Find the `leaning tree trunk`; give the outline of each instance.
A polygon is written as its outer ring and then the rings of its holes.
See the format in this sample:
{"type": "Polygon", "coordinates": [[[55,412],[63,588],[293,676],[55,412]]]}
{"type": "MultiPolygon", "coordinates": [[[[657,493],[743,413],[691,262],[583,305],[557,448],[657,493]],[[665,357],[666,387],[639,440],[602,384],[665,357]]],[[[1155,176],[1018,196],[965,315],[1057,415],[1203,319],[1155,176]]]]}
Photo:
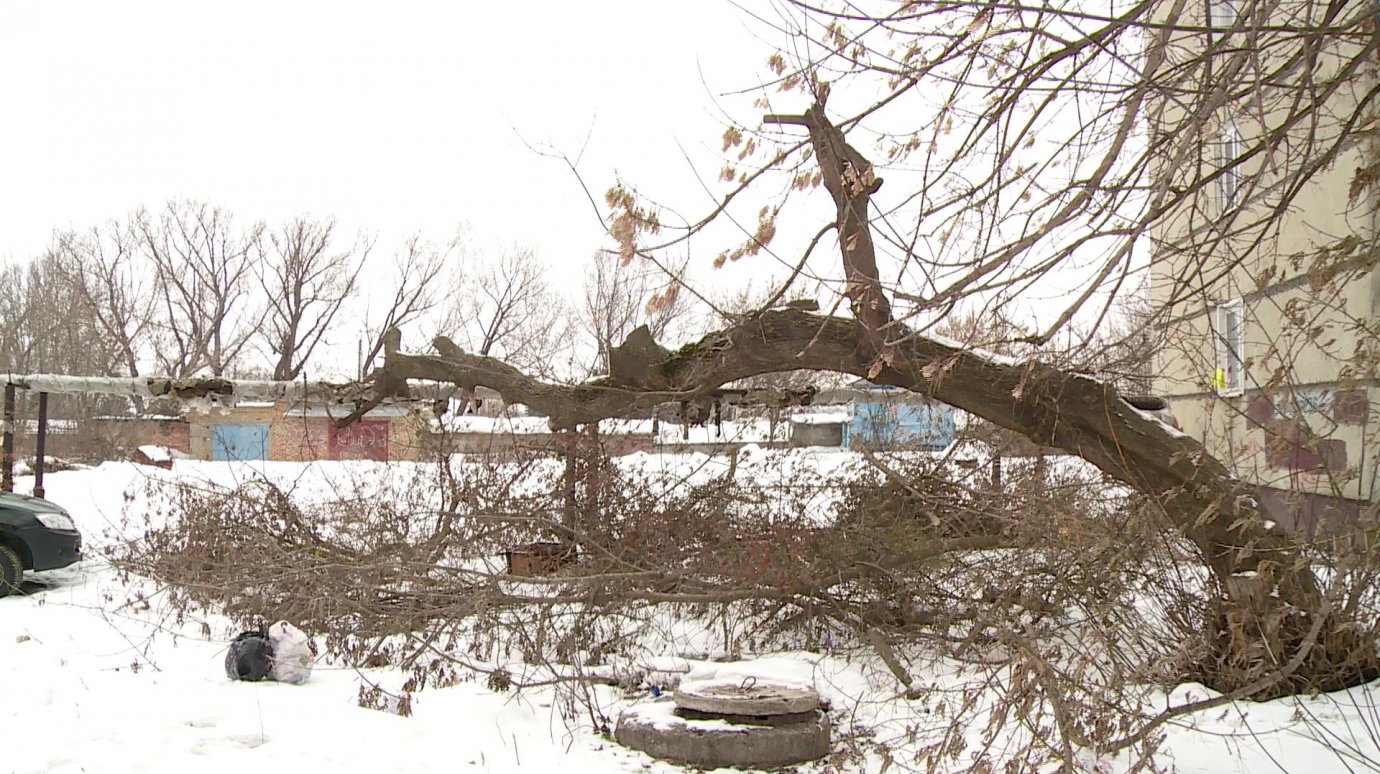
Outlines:
{"type": "Polygon", "coordinates": [[[544,383],[494,358],[464,353],[447,340],[437,340],[438,355],[390,354],[377,378],[390,384],[413,378],[449,381],[469,390],[482,385],[549,415],[553,428],[566,429],[674,401],[696,400],[725,383],[763,374],[803,369],[842,372],[927,395],[1018,433],[1043,446],[1057,447],[1086,460],[1156,502],[1173,525],[1196,545],[1222,592],[1214,672],[1210,664],[1204,677],[1217,688],[1255,697],[1277,695],[1306,687],[1337,688],[1374,673],[1375,657],[1357,662],[1354,656],[1361,644],[1347,627],[1335,625],[1304,555],[1291,538],[1271,528],[1254,491],[1195,441],[1131,407],[1109,384],[1036,361],[1014,362],[927,338],[891,318],[866,219],[867,199],[880,185],[869,164],[826,119],[819,104],[802,116],[768,117],[771,122],[807,126],[827,189],[838,204],[839,239],[853,319],[819,316],[792,309],[760,311],[673,353],[660,348],[642,328],[609,354],[620,365],[607,377],[573,386],[544,383]]]}
{"type": "MultiPolygon", "coordinates": [[[[800,116],[767,115],[764,123],[806,126],[825,187],[835,201],[840,250],[852,312],[866,329],[871,359],[865,374],[870,380],[923,392],[1020,433],[1039,444],[1061,447],[1095,464],[1105,472],[1151,496],[1198,547],[1224,594],[1210,670],[1220,674],[1219,685],[1266,695],[1309,681],[1309,675],[1296,680],[1279,669],[1288,663],[1294,672],[1305,665],[1281,655],[1303,653],[1325,672],[1335,663],[1351,663],[1356,644],[1346,628],[1315,620],[1327,611],[1307,561],[1290,539],[1266,529],[1267,520],[1252,490],[1197,444],[1166,440],[1165,428],[1145,433],[1144,418],[1105,384],[1034,361],[1007,369],[993,368],[992,358],[940,356],[891,343],[913,340],[916,336],[892,319],[877,266],[868,213],[871,195],[882,185],[870,162],[846,142],[841,130],[827,119],[822,99],[800,116]],[[1272,671],[1275,681],[1268,687],[1259,687],[1272,671]],[[983,390],[970,390],[973,383],[983,383],[983,390]]],[[[1163,47],[1154,47],[1151,69],[1163,62],[1163,47]]],[[[1136,109],[1131,107],[1122,126],[1129,131],[1136,109]]],[[[1360,676],[1348,674],[1329,684],[1349,683],[1360,676]]],[[[1375,671],[1371,658],[1365,674],[1375,671]]]]}

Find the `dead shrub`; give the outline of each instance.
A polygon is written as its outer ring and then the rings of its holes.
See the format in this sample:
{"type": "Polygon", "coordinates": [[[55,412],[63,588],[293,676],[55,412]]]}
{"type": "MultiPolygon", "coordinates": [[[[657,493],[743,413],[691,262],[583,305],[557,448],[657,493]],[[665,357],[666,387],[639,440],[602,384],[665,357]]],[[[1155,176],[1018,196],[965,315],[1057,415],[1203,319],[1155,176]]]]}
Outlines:
{"type": "MultiPolygon", "coordinates": [[[[669,474],[593,459],[573,478],[557,459],[449,460],[384,490],[363,480],[322,494],[255,479],[229,489],[182,482],[167,491],[168,520],[127,541],[115,559],[122,568],[167,583],[175,604],[217,607],[236,619],[288,617],[325,636],[326,656],[359,666],[403,666],[412,677],[400,695],[480,674],[495,691],[553,683],[568,686],[568,703],[597,728],[607,724],[590,681],[636,686],[641,678],[626,665],[638,655],[673,653],[700,656],[802,648],[875,653],[914,704],[937,708],[928,721],[894,732],[913,746],[919,768],[950,766],[977,748],[989,762],[1029,770],[1073,761],[1080,750],[1132,749],[1149,766],[1166,716],[1145,711],[1149,688],[1198,678],[1214,652],[1210,634],[1220,595],[1189,544],[1147,503],[1082,472],[1007,461],[1002,487],[941,457],[900,454],[822,478],[807,469],[765,476],[774,462],[733,463],[721,474],[669,474]],[[503,551],[536,540],[577,548],[579,559],[546,575],[518,578],[504,574],[503,551]],[[936,668],[948,678],[929,682],[917,675],[936,668]]],[[[369,693],[360,701],[382,707],[383,693],[369,693]]],[[[1352,643],[1363,644],[1374,632],[1359,628],[1352,643]]],[[[1352,611],[1373,609],[1372,602],[1357,598],[1352,611]]]]}

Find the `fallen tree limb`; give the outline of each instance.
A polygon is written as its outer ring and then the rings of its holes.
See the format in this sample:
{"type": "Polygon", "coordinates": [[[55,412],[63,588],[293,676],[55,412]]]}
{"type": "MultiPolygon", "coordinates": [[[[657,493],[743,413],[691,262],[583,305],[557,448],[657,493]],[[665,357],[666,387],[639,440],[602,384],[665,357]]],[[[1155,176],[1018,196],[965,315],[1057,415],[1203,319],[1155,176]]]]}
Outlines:
{"type": "Polygon", "coordinates": [[[656,360],[638,363],[637,376],[606,377],[577,385],[546,383],[494,358],[451,351],[449,355],[395,354],[382,367],[391,379],[451,381],[469,390],[479,386],[495,389],[509,402],[525,404],[547,415],[554,429],[566,429],[651,408],[661,402],[692,399],[732,381],[762,374],[801,369],[843,372],[899,387],[930,396],[1023,435],[1040,445],[1056,447],[1085,459],[1110,476],[1153,498],[1200,549],[1225,586],[1253,571],[1256,586],[1267,576],[1292,577],[1300,594],[1315,595],[1310,576],[1292,571],[1294,542],[1264,527],[1265,519],[1251,487],[1236,478],[1197,442],[1133,408],[1109,384],[1036,361],[1014,362],[917,335],[902,338],[895,364],[878,370],[869,332],[855,320],[784,309],[759,312],[656,360]]]}

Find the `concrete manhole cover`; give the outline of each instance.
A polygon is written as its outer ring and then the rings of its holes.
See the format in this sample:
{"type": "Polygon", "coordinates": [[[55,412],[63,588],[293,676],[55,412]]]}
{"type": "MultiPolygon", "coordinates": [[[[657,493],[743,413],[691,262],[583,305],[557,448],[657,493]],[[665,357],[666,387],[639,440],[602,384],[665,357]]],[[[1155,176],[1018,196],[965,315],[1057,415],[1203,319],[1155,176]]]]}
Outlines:
{"type": "Polygon", "coordinates": [[[737,683],[717,683],[683,682],[675,692],[675,702],[678,707],[707,715],[746,716],[758,717],[810,713],[820,708],[820,696],[813,690],[777,685],[756,683],[749,680],[737,683]]]}
{"type": "Polygon", "coordinates": [[[614,738],[622,745],[645,752],[655,757],[705,768],[732,767],[767,768],[786,766],[819,759],[829,754],[831,745],[829,722],[822,712],[814,712],[808,721],[781,726],[742,725],[716,720],[696,720],[679,717],[672,702],[664,701],[627,710],[619,717],[614,738]]]}

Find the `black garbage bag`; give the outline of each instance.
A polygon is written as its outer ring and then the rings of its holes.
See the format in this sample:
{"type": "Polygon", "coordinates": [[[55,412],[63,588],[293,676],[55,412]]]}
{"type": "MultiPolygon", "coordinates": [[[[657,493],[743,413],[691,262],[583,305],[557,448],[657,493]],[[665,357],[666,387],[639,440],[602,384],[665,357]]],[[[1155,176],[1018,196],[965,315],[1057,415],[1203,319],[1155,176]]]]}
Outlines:
{"type": "Polygon", "coordinates": [[[260,681],[269,676],[272,671],[274,663],[273,645],[266,633],[259,630],[249,630],[241,633],[233,640],[228,649],[225,661],[226,674],[233,680],[260,681]]]}

